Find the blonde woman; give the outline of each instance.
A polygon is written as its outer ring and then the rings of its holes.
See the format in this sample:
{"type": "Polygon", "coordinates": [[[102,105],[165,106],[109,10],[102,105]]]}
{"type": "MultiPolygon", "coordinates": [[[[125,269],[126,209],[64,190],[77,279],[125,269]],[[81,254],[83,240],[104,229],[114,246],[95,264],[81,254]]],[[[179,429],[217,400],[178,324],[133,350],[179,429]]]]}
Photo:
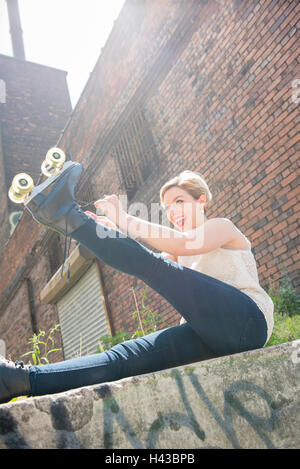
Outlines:
{"type": "Polygon", "coordinates": [[[206,218],[205,207],[213,198],[203,177],[198,172],[184,171],[163,185],[160,191],[160,201],[173,228],[152,223],[130,215],[123,209],[116,195],[105,196],[94,204],[106,215],[98,216],[90,212],[83,212],[75,200],[74,193],[75,184],[82,170],[81,165],[75,163],[53,182],[51,191],[46,195],[41,192],[30,201],[26,207],[36,221],[78,241],[94,253],[100,260],[114,268],[140,279],[165,298],[182,317],[181,323],[142,337],[119,344],[104,352],[43,366],[29,366],[19,362],[13,363],[3,359],[0,363],[0,402],[4,402],[18,395],[40,395],[65,391],[78,387],[117,380],[123,378],[262,347],[271,335],[273,324],[273,302],[259,284],[255,260],[251,250],[251,243],[228,218],[206,218]],[[144,246],[143,241],[162,253],[157,253],[144,246]]]}

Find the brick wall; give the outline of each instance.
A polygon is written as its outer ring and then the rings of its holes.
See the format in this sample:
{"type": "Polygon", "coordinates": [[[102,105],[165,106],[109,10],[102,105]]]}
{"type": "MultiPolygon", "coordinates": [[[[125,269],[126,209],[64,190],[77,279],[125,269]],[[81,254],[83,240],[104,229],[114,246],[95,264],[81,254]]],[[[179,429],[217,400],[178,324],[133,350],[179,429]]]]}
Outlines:
{"type": "MultiPolygon", "coordinates": [[[[122,193],[122,184],[113,150],[116,141],[135,109],[142,109],[150,127],[159,157],[157,168],[137,191],[133,200],[148,204],[159,201],[159,189],[165,181],[183,169],[199,170],[207,180],[214,200],[207,211],[207,217],[229,217],[250,240],[258,267],[260,284],[267,289],[271,281],[278,283],[283,267],[287,267],[295,287],[299,290],[299,229],[297,223],[299,216],[299,190],[296,184],[297,156],[299,152],[299,105],[292,98],[294,80],[300,77],[296,38],[299,30],[300,7],[298,1],[202,1],[179,2],[152,0],[142,2],[129,0],[125,4],[59,143],[61,147],[73,154],[75,159],[82,162],[85,170],[81,187],[91,186],[96,199],[104,193],[122,193]]],[[[133,331],[138,327],[131,315],[135,307],[131,286],[136,289],[139,302],[144,284],[99,262],[104,283],[104,289],[111,313],[113,330],[126,329],[133,331]]],[[[25,219],[17,227],[18,231],[5,252],[1,268],[8,264],[12,266],[9,278],[13,278],[22,260],[14,253],[32,229],[34,241],[26,243],[23,253],[31,252],[33,242],[45,246],[43,230],[25,219]]],[[[148,290],[151,309],[162,314],[165,327],[179,323],[179,314],[154,291],[148,290]]],[[[51,328],[56,308],[41,305],[36,297],[37,319],[51,328]]],[[[31,274],[35,285],[46,282],[47,268],[45,261],[37,259],[31,274]]],[[[6,280],[1,290],[3,296],[11,280],[6,280]]]]}

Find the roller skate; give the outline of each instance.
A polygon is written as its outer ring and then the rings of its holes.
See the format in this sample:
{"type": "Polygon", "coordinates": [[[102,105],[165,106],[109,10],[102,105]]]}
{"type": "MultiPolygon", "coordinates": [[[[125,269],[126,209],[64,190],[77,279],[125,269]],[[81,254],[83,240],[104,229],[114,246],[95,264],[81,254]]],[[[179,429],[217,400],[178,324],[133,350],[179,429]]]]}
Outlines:
{"type": "Polygon", "coordinates": [[[0,355],[0,404],[5,403],[9,401],[13,398],[20,396],[26,396],[30,395],[31,391],[29,376],[29,372],[30,366],[23,363],[24,362],[18,361],[14,362],[7,360],[0,355]]]}
{"type": "Polygon", "coordinates": [[[82,210],[75,200],[75,186],[82,171],[82,164],[68,160],[66,162],[66,155],[60,148],[54,147],[48,151],[45,159],[42,164],[41,168],[42,174],[48,178],[36,187],[31,176],[25,173],[19,173],[14,177],[8,193],[10,200],[15,203],[23,203],[25,208],[37,222],[42,224],[50,229],[68,237],[72,232],[84,224],[89,218],[82,210]]]}
{"type": "MultiPolygon", "coordinates": [[[[30,175],[23,173],[18,173],[14,178],[8,194],[11,201],[15,203],[25,203],[34,186],[34,182],[30,175]]],[[[46,157],[42,164],[41,168],[42,174],[49,178],[53,176],[58,174],[61,170],[64,164],[66,159],[66,155],[61,149],[57,147],[53,147],[47,152],[46,157]]]]}

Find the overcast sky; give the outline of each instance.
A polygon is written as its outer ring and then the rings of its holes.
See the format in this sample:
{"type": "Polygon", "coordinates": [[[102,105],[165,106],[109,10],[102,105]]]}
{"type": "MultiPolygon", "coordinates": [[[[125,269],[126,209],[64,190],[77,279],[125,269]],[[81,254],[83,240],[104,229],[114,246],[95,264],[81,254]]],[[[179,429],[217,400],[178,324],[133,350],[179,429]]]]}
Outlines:
{"type": "MultiPolygon", "coordinates": [[[[19,4],[26,60],[68,71],[68,84],[72,103],[74,107],[91,73],[112,28],[114,21],[118,16],[125,0],[19,0],[19,4]]],[[[0,54],[12,55],[11,41],[10,37],[6,4],[6,0],[0,0],[0,54]]]]}

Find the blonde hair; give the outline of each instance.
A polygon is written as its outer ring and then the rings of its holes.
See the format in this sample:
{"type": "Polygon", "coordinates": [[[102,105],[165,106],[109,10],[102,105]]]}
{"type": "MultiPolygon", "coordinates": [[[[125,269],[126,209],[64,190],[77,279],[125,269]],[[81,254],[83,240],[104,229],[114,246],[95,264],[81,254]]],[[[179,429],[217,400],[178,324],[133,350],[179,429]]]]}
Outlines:
{"type": "Polygon", "coordinates": [[[193,198],[198,199],[202,194],[206,194],[206,206],[212,199],[212,195],[207,184],[205,180],[201,174],[194,171],[187,170],[183,171],[177,176],[173,178],[168,181],[161,187],[160,192],[160,201],[163,208],[164,208],[164,198],[165,192],[169,189],[174,186],[179,187],[189,193],[193,198]]]}

